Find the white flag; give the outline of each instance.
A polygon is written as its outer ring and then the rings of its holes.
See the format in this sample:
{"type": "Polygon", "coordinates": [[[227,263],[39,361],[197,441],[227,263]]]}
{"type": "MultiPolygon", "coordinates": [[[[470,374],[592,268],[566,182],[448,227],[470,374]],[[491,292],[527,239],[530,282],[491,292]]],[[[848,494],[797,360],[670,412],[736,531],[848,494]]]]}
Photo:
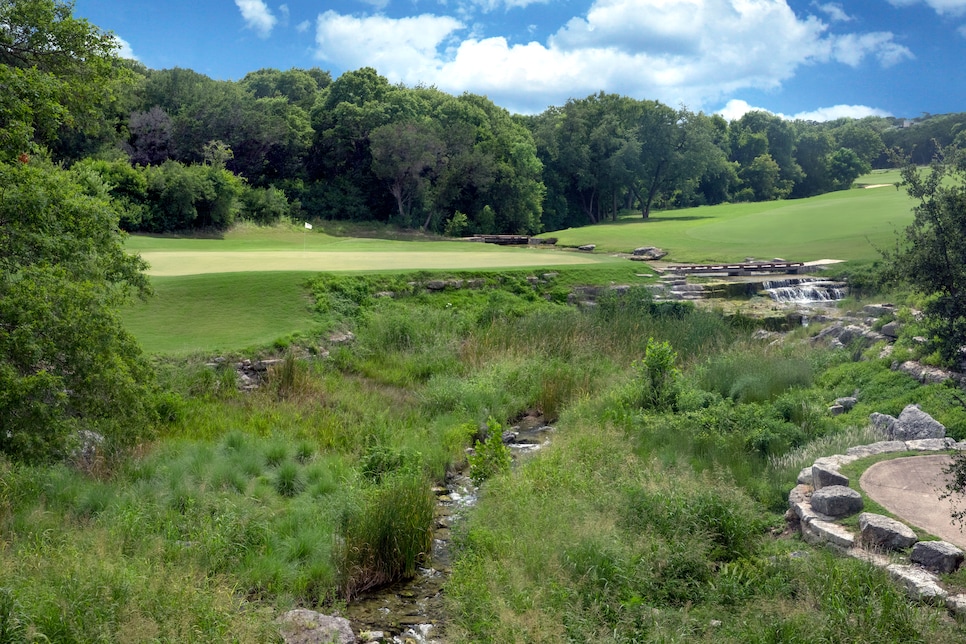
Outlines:
{"type": "Polygon", "coordinates": [[[313,228],[312,224],[311,224],[307,222],[306,221],[304,225],[306,229],[311,229],[313,228]]]}

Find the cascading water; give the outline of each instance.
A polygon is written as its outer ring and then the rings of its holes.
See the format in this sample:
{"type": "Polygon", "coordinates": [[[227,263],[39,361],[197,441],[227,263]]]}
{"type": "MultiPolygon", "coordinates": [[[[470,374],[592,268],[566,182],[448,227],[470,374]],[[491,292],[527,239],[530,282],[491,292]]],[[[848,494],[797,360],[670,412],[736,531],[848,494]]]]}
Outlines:
{"type": "Polygon", "coordinates": [[[763,290],[774,300],[781,303],[794,304],[825,303],[836,301],[848,296],[848,288],[845,283],[815,278],[788,278],[790,279],[770,280],[762,283],[763,290]]]}

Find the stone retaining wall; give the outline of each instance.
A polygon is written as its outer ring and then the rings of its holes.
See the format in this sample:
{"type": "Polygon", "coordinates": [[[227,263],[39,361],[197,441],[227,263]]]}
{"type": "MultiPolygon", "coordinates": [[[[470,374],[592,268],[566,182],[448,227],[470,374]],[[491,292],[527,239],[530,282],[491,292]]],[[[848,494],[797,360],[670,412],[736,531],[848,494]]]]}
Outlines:
{"type": "MultiPolygon", "coordinates": [[[[913,545],[904,536],[911,532],[913,542],[916,537],[909,527],[883,516],[864,513],[860,516],[860,535],[837,522],[842,517],[823,514],[813,507],[812,498],[817,489],[830,491],[832,495],[855,491],[848,488],[848,479],[838,471],[842,466],[868,456],[907,451],[966,451],[966,441],[958,442],[948,438],[932,438],[908,441],[890,440],[849,448],[846,453],[817,459],[812,467],[803,469],[798,478],[797,485],[789,494],[789,511],[786,517],[792,525],[797,523],[804,540],[812,544],[824,544],[846,554],[887,570],[891,578],[901,585],[910,599],[936,605],[944,605],[951,614],[966,619],[966,594],[950,594],[942,585],[937,575],[923,566],[930,566],[943,572],[952,572],[963,562],[963,553],[956,546],[941,541],[916,543],[910,555],[901,554],[903,561],[897,564],[895,552],[913,545]],[[940,557],[946,552],[947,558],[933,559],[934,553],[940,557]],[[897,534],[904,537],[892,540],[897,534]]],[[[845,516],[855,515],[855,511],[849,511],[845,516]]]]}

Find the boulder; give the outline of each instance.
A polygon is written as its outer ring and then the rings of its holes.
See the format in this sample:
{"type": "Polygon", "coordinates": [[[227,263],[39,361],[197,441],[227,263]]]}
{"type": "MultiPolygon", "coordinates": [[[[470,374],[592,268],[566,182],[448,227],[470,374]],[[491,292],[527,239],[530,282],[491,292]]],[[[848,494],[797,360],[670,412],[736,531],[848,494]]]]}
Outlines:
{"type": "Polygon", "coordinates": [[[910,557],[911,561],[935,572],[945,574],[955,572],[964,561],[964,552],[954,545],[944,541],[922,541],[915,544],[910,557]]]}
{"type": "Polygon", "coordinates": [[[916,601],[938,604],[943,603],[948,594],[938,583],[937,577],[928,572],[915,566],[897,564],[887,565],[887,571],[893,579],[903,586],[908,597],[916,601]]]}
{"type": "Polygon", "coordinates": [[[841,486],[848,487],[849,483],[849,479],[834,469],[820,465],[813,465],[812,472],[811,483],[816,491],[825,487],[834,486],[841,486]]]}
{"type": "Polygon", "coordinates": [[[905,524],[885,516],[872,513],[862,513],[859,518],[859,526],[863,542],[867,547],[872,546],[892,550],[902,550],[911,546],[919,540],[916,534],[905,524]]]}
{"type": "Polygon", "coordinates": [[[897,419],[895,417],[877,412],[870,413],[869,419],[872,426],[880,431],[887,436],[892,437],[892,431],[897,419]]]}
{"type": "Polygon", "coordinates": [[[828,407],[829,414],[833,416],[838,416],[844,414],[846,410],[843,405],[838,404],[834,404],[828,407]]]}
{"type": "Polygon", "coordinates": [[[586,244],[577,247],[577,250],[586,252],[590,252],[594,250],[597,246],[594,244],[586,244]]]}
{"type": "Polygon", "coordinates": [[[330,616],[306,609],[297,609],[286,612],[278,620],[283,641],[287,644],[355,644],[357,640],[347,619],[339,617],[330,616]]]}
{"type": "Polygon", "coordinates": [[[663,258],[667,253],[661,249],[651,246],[640,247],[633,250],[632,255],[635,257],[647,260],[655,260],[663,258]]]}
{"type": "Polygon", "coordinates": [[[944,426],[922,410],[918,405],[913,404],[905,407],[889,430],[891,439],[904,441],[945,437],[946,430],[944,426]]]}
{"type": "Polygon", "coordinates": [[[923,384],[935,384],[944,382],[951,379],[956,380],[958,376],[950,371],[939,368],[926,365],[913,361],[907,361],[897,365],[893,365],[894,369],[907,374],[923,384]]]}
{"type": "Polygon", "coordinates": [[[835,517],[842,517],[852,515],[862,510],[863,502],[861,495],[856,491],[848,487],[837,485],[833,485],[819,489],[812,494],[811,505],[814,510],[828,516],[835,517]]]}
{"type": "Polygon", "coordinates": [[[881,329],[881,333],[888,338],[893,340],[897,339],[899,335],[900,325],[897,321],[893,321],[884,325],[881,329]]]}
{"type": "Polygon", "coordinates": [[[846,397],[840,397],[835,400],[835,404],[843,407],[846,411],[850,411],[858,402],[856,397],[852,396],[846,397]]]}

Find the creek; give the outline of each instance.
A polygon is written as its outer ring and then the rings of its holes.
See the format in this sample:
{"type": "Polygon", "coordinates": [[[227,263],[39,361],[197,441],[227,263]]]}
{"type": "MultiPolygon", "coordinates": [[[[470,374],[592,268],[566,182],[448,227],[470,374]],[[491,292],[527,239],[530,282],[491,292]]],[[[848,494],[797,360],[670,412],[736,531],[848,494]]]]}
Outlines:
{"type": "MultiPolygon", "coordinates": [[[[478,496],[478,489],[471,479],[467,470],[447,474],[445,485],[433,488],[437,498],[432,555],[413,579],[395,584],[364,594],[347,605],[344,615],[352,624],[353,630],[360,634],[359,642],[381,642],[397,644],[445,644],[450,641],[445,633],[447,627],[443,596],[445,584],[450,574],[453,555],[451,539],[452,530],[458,527],[476,503],[478,496]]],[[[524,417],[509,430],[503,433],[504,442],[512,451],[515,464],[548,444],[554,428],[545,424],[543,418],[535,413],[524,417]]]]}

